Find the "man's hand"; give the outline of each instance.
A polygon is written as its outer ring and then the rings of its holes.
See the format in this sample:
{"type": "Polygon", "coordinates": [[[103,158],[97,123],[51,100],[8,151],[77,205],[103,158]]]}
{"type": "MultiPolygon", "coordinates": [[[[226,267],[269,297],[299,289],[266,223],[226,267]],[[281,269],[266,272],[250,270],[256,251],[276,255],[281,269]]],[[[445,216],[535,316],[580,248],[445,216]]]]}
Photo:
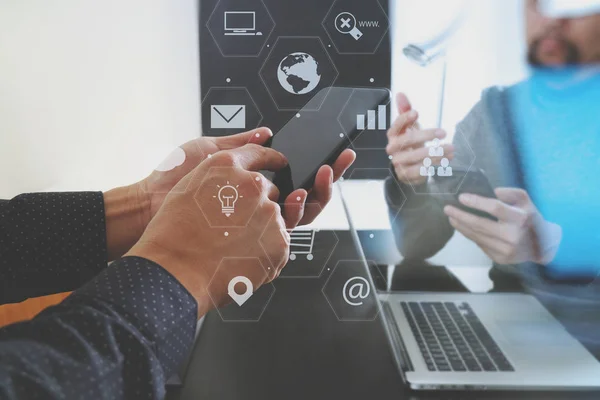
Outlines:
{"type": "Polygon", "coordinates": [[[525,191],[511,188],[499,188],[495,190],[498,199],[492,199],[470,194],[464,194],[460,196],[461,203],[468,207],[486,212],[498,218],[498,223],[469,213],[448,205],[444,210],[454,228],[473,241],[495,262],[501,264],[516,264],[530,261],[543,265],[548,264],[554,259],[562,238],[562,229],[558,225],[545,221],[525,191]]]}
{"type": "MultiPolygon", "coordinates": [[[[421,176],[420,171],[424,160],[429,157],[429,151],[425,144],[436,139],[444,139],[447,135],[445,131],[438,129],[432,129],[424,130],[420,129],[417,121],[419,116],[417,111],[413,110],[408,98],[402,93],[397,94],[397,104],[399,116],[387,133],[388,139],[387,154],[390,156],[397,176],[400,181],[406,184],[418,185],[426,183],[427,177],[421,176]]],[[[454,147],[451,143],[443,145],[445,158],[452,161],[454,154],[454,147]]],[[[432,157],[433,165],[440,165],[441,157],[432,157]]]]}
{"type": "MultiPolygon", "coordinates": [[[[134,245],[162,205],[167,195],[178,183],[184,177],[210,156],[215,155],[221,151],[239,148],[248,144],[264,145],[273,135],[269,128],[260,128],[240,134],[223,137],[202,137],[186,143],[177,149],[149,176],[142,181],[128,187],[115,189],[105,193],[106,222],[109,260],[114,260],[120,257],[134,245]]],[[[304,190],[299,190],[293,193],[286,199],[279,199],[286,202],[286,218],[291,226],[310,224],[318,215],[318,212],[326,206],[331,198],[333,183],[341,177],[354,161],[357,155],[351,150],[345,150],[332,167],[324,166],[318,172],[313,189],[308,193],[304,190]],[[305,203],[315,206],[311,207],[304,208],[305,203]],[[296,210],[288,213],[288,209],[296,210]],[[294,221],[294,216],[299,218],[294,221]]]]}
{"type": "Polygon", "coordinates": [[[291,193],[285,201],[284,213],[286,220],[289,224],[288,229],[292,229],[295,225],[307,225],[313,222],[331,199],[333,188],[333,183],[338,181],[342,177],[346,171],[354,162],[356,158],[356,153],[352,150],[346,149],[338,158],[333,167],[327,166],[322,166],[317,173],[313,188],[307,193],[305,189],[300,189],[291,193]],[[298,214],[297,210],[301,211],[298,214]]]}
{"type": "Polygon", "coordinates": [[[264,145],[273,135],[269,128],[260,128],[255,130],[224,137],[203,137],[187,142],[174,151],[152,174],[136,185],[142,202],[147,204],[146,226],[161,206],[166,196],[180,181],[184,177],[205,160],[220,151],[234,149],[250,144],[264,145]],[[179,165],[173,165],[170,160],[173,156],[184,161],[179,165]]]}
{"type": "MultiPolygon", "coordinates": [[[[232,150],[221,151],[202,163],[192,172],[182,179],[168,196],[137,244],[128,252],[127,256],[139,256],[156,262],[175,276],[198,301],[199,316],[204,315],[213,305],[207,295],[208,285],[211,281],[211,297],[218,307],[231,301],[227,293],[228,283],[233,277],[240,276],[248,277],[256,289],[275,278],[287,262],[289,251],[289,235],[286,230],[287,223],[281,215],[281,209],[277,202],[279,190],[258,171],[263,170],[276,171],[288,165],[285,157],[274,150],[251,144],[232,150]],[[217,187],[228,182],[235,185],[243,203],[235,207],[235,212],[228,216],[221,213],[219,199],[215,198],[217,187]],[[224,258],[231,259],[224,270],[218,268],[224,258]],[[256,263],[248,263],[247,258],[259,259],[263,267],[256,263]],[[235,227],[224,229],[216,228],[215,225],[235,225],[235,227]],[[242,257],[239,262],[230,261],[242,257]]],[[[298,214],[290,217],[299,220],[298,214]]]]}
{"type": "MultiPolygon", "coordinates": [[[[260,128],[255,130],[235,135],[223,137],[202,137],[186,143],[181,148],[185,154],[185,162],[179,166],[169,171],[155,171],[147,178],[138,184],[142,192],[147,195],[149,206],[147,220],[149,222],[161,205],[165,197],[180,180],[204,160],[220,151],[234,149],[250,144],[264,145],[273,135],[269,128],[260,128]]],[[[338,180],[352,164],[357,156],[352,150],[345,150],[332,167],[323,166],[318,172],[313,189],[308,193],[303,190],[296,191],[288,198],[290,204],[301,204],[305,202],[309,204],[317,203],[322,210],[331,199],[332,183],[338,180]],[[296,200],[299,196],[301,200],[296,200]]],[[[307,210],[308,214],[303,216],[301,221],[296,221],[303,225],[312,222],[317,215],[307,210]]],[[[317,209],[315,206],[309,209],[317,209]]]]}

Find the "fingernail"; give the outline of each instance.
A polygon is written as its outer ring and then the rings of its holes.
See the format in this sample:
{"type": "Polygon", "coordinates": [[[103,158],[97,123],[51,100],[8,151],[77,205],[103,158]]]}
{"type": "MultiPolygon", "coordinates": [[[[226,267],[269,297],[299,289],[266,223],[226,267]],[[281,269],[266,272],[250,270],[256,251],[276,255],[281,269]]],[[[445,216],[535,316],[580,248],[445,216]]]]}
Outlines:
{"type": "Polygon", "coordinates": [[[272,137],[273,135],[272,131],[269,128],[265,127],[261,127],[256,130],[256,135],[253,135],[257,137],[257,138],[261,136],[263,132],[267,134],[267,136],[272,137]]]}
{"type": "Polygon", "coordinates": [[[287,158],[283,153],[279,153],[282,159],[285,166],[287,166],[289,162],[287,158]]]}
{"type": "Polygon", "coordinates": [[[409,119],[413,119],[417,117],[417,112],[416,110],[412,110],[408,112],[408,117],[409,119]]]}
{"type": "Polygon", "coordinates": [[[445,138],[447,134],[446,133],[444,130],[438,130],[436,133],[436,137],[441,138],[445,138]]]}
{"type": "Polygon", "coordinates": [[[465,204],[471,204],[473,201],[474,200],[472,195],[468,194],[461,194],[459,197],[459,201],[460,201],[465,204]]]}

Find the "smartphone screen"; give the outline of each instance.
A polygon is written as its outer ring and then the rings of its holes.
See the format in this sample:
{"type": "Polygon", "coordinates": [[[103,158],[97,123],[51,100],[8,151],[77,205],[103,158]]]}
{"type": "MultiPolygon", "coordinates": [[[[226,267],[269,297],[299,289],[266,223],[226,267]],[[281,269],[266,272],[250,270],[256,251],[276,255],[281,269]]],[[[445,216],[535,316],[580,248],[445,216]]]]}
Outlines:
{"type": "Polygon", "coordinates": [[[291,120],[273,137],[270,147],[282,153],[288,158],[289,167],[276,173],[273,180],[280,190],[282,200],[293,191],[302,188],[309,190],[313,186],[316,173],[322,165],[332,165],[343,150],[351,146],[352,141],[359,135],[367,132],[357,126],[357,116],[362,114],[366,116],[367,110],[376,110],[379,105],[389,103],[389,92],[385,89],[360,89],[336,87],[330,87],[322,90],[291,120]]]}
{"type": "Polygon", "coordinates": [[[470,208],[462,204],[459,200],[459,196],[464,193],[473,194],[483,197],[492,198],[497,198],[494,190],[483,170],[475,168],[470,169],[466,168],[455,167],[453,173],[453,177],[437,177],[433,179],[434,193],[447,205],[452,205],[464,211],[492,220],[497,221],[495,217],[482,211],[470,208]]]}

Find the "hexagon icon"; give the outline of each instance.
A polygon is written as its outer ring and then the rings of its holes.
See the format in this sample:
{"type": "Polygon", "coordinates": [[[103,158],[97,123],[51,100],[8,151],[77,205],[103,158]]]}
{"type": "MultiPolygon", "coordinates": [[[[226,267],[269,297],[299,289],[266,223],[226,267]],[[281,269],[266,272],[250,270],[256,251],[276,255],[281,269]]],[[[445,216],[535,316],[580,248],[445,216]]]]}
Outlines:
{"type": "Polygon", "coordinates": [[[246,0],[242,2],[221,1],[220,0],[216,6],[208,20],[206,25],[222,55],[226,57],[258,57],[274,29],[275,23],[268,9],[262,0],[246,0]]]}
{"type": "Polygon", "coordinates": [[[210,136],[225,136],[247,131],[257,128],[264,119],[256,103],[249,92],[245,87],[211,87],[202,102],[202,125],[204,134],[210,136]]]}
{"type": "Polygon", "coordinates": [[[374,284],[374,280],[385,282],[385,279],[377,267],[374,262],[359,260],[340,260],[333,269],[322,290],[325,297],[339,321],[348,322],[365,322],[374,321],[378,315],[380,310],[380,305],[377,290],[374,284]]]}
{"type": "Polygon", "coordinates": [[[359,88],[354,89],[339,115],[338,120],[343,129],[345,134],[352,139],[352,143],[355,149],[362,150],[378,150],[385,149],[388,143],[387,132],[390,126],[390,109],[391,99],[390,90],[383,88],[359,88]]]}
{"type": "MultiPolygon", "coordinates": [[[[324,89],[330,88],[338,78],[338,71],[319,37],[279,37],[274,44],[270,53],[260,70],[259,74],[277,108],[281,111],[297,111],[303,109],[312,99],[324,89]]],[[[310,109],[304,108],[304,111],[318,111],[326,97],[322,95],[322,100],[317,104],[311,104],[310,109]]]]}
{"type": "Polygon", "coordinates": [[[339,54],[374,54],[377,50],[389,30],[389,20],[385,11],[377,0],[371,1],[367,7],[364,0],[336,0],[323,21],[322,24],[339,54]]]}
{"type": "Polygon", "coordinates": [[[183,186],[179,184],[173,187],[173,182],[178,182],[197,166],[201,162],[206,159],[207,156],[200,145],[198,141],[191,141],[172,150],[155,169],[150,176],[144,180],[144,184],[140,186],[142,191],[149,194],[165,195],[169,193],[185,193],[193,180],[188,180],[187,185],[183,186]]]}
{"type": "MultiPolygon", "coordinates": [[[[410,185],[416,195],[431,195],[438,196],[443,200],[450,202],[457,196],[464,181],[474,164],[476,156],[464,134],[461,130],[457,128],[453,142],[455,154],[448,154],[447,145],[438,139],[434,139],[426,144],[426,146],[412,151],[413,156],[419,156],[420,163],[407,168],[398,163],[391,157],[392,164],[406,173],[418,173],[426,179],[427,185],[414,185],[411,181],[410,185]]],[[[416,125],[410,129],[417,129],[416,125]]],[[[407,147],[401,147],[401,151],[407,147]]],[[[430,131],[434,133],[435,129],[430,131]]]]}
{"type": "Polygon", "coordinates": [[[194,198],[198,206],[204,215],[211,228],[222,228],[226,229],[243,228],[247,226],[261,201],[262,192],[259,186],[260,180],[258,173],[244,172],[240,180],[240,172],[236,169],[236,180],[232,180],[234,167],[212,167],[208,172],[196,192],[194,198]]]}
{"type": "Polygon", "coordinates": [[[260,283],[265,282],[269,276],[258,258],[224,258],[217,268],[208,286],[207,291],[220,316],[224,322],[256,322],[260,320],[275,291],[273,283],[268,283],[259,288],[255,287],[260,283]],[[223,302],[230,303],[222,308],[223,302]]]}
{"type": "MultiPolygon", "coordinates": [[[[312,229],[306,227],[297,227],[295,230],[288,231],[290,240],[290,251],[287,263],[281,272],[279,278],[316,278],[320,277],[325,267],[329,261],[339,241],[336,231],[312,229]]],[[[305,214],[310,213],[319,214],[322,210],[319,204],[313,203],[309,203],[305,205],[305,214]]],[[[260,239],[260,243],[268,256],[267,244],[263,233],[260,239]]],[[[272,267],[275,267],[282,261],[270,259],[272,267]]],[[[287,204],[281,208],[292,206],[287,204]]]]}

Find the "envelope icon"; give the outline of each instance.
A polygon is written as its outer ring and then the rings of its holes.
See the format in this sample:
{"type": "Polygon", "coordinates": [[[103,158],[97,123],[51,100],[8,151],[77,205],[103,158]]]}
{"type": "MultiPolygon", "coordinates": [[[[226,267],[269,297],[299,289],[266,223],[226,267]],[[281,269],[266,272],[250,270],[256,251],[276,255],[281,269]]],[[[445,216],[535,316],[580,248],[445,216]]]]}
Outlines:
{"type": "Polygon", "coordinates": [[[246,129],[246,105],[211,105],[211,129],[246,129]]]}

